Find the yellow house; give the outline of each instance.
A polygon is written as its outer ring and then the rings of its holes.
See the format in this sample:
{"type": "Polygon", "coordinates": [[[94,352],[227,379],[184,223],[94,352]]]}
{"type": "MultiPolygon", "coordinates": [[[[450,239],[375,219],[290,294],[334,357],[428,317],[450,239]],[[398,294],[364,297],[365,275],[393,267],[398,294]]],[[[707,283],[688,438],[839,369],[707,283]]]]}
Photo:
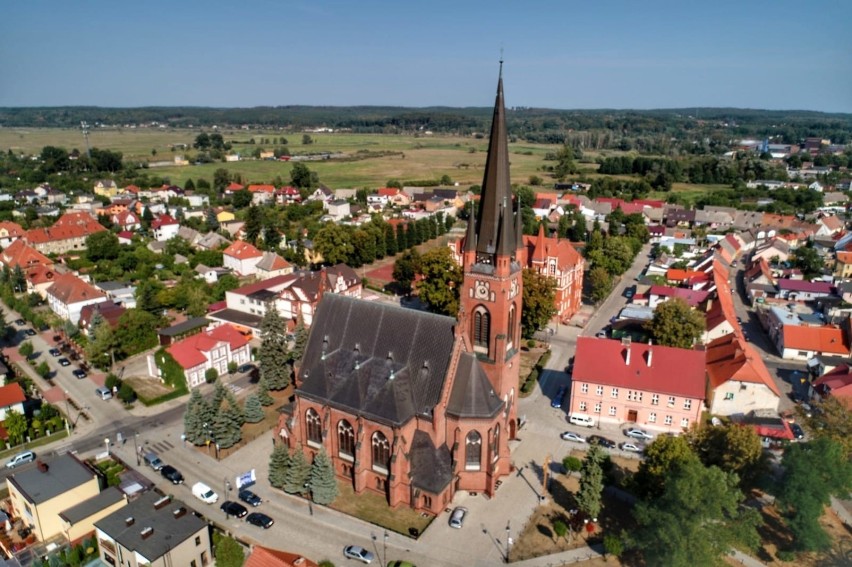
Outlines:
{"type": "Polygon", "coordinates": [[[127,501],[123,493],[116,487],[109,487],[102,492],[60,513],[66,538],[69,543],[73,543],[91,535],[94,531],[94,523],[103,518],[127,506],[127,501]]]}
{"type": "Polygon", "coordinates": [[[840,251],[836,253],[836,260],[834,273],[837,277],[845,279],[852,277],[852,252],[840,251]]]}
{"type": "Polygon", "coordinates": [[[113,180],[98,180],[94,186],[94,194],[110,198],[115,197],[118,193],[118,188],[116,184],[113,180]]]}
{"type": "Polygon", "coordinates": [[[217,213],[216,217],[219,223],[227,222],[235,220],[235,213],[228,211],[224,210],[217,213]]]}
{"type": "Polygon", "coordinates": [[[33,532],[40,542],[65,533],[66,526],[61,514],[100,494],[100,488],[97,476],[74,456],[69,453],[50,459],[40,459],[35,463],[25,465],[8,476],[6,480],[14,516],[22,518],[25,524],[33,526],[33,532]]]}

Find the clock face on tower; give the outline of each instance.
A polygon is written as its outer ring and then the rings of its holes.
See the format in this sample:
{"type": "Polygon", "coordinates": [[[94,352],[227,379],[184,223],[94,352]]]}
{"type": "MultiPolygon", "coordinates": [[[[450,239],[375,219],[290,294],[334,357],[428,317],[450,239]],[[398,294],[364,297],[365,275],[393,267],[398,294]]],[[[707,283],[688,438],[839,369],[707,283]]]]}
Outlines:
{"type": "Polygon", "coordinates": [[[489,296],[489,286],[487,282],[476,282],[474,290],[475,297],[478,299],[487,300],[489,296]]]}
{"type": "Polygon", "coordinates": [[[517,296],[519,287],[517,279],[513,279],[515,280],[512,280],[509,294],[509,298],[511,299],[517,296]]]}

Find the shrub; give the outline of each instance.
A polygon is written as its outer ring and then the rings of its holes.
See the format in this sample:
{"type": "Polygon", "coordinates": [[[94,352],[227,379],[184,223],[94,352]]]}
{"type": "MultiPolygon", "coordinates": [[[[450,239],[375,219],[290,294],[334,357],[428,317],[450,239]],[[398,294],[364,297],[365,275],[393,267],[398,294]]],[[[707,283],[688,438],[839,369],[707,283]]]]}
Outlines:
{"type": "Polygon", "coordinates": [[[526,344],[529,349],[531,349],[535,347],[536,345],[536,341],[532,339],[528,339],[526,344]]]}
{"type": "Polygon", "coordinates": [[[569,472],[576,472],[581,470],[582,466],[582,462],[579,458],[572,456],[567,456],[562,460],[562,464],[565,470],[569,472]]]}
{"type": "Polygon", "coordinates": [[[113,373],[109,373],[106,377],[105,382],[105,387],[111,390],[116,386],[120,386],[121,382],[119,378],[113,373]]]}
{"type": "Polygon", "coordinates": [[[205,379],[207,383],[212,383],[216,381],[219,375],[217,370],[214,368],[208,368],[205,373],[205,379]]]}
{"type": "Polygon", "coordinates": [[[788,550],[779,550],[776,554],[779,560],[786,562],[794,562],[796,559],[796,553],[792,551],[788,550]]]}
{"type": "Polygon", "coordinates": [[[122,383],[118,393],[118,397],[126,404],[132,403],[136,398],[136,394],[132,387],[127,383],[122,383]]]}

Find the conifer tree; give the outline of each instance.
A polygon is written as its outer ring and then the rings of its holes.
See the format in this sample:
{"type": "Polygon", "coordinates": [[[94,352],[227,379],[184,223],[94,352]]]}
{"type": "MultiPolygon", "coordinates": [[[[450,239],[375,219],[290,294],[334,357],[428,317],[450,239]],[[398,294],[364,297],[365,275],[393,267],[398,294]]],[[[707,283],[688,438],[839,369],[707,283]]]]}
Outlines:
{"type": "Polygon", "coordinates": [[[308,331],[304,324],[302,317],[300,316],[294,331],[295,336],[294,343],[294,347],[291,353],[292,360],[298,361],[302,358],[308,339],[308,331]]]}
{"type": "Polygon", "coordinates": [[[290,457],[290,462],[285,474],[283,490],[290,494],[302,494],[305,490],[305,486],[310,477],[311,471],[311,465],[307,460],[302,450],[298,447],[290,457]]]}
{"type": "Polygon", "coordinates": [[[289,386],[291,371],[288,361],[289,355],[287,351],[286,336],[286,330],[284,322],[273,303],[267,310],[261,323],[261,336],[262,342],[259,352],[259,359],[261,376],[265,378],[269,389],[274,390],[281,390],[289,386]]]}
{"type": "Polygon", "coordinates": [[[288,472],[292,465],[293,459],[287,446],[282,443],[276,444],[270,457],[269,468],[269,481],[272,486],[280,489],[284,488],[288,472]]]}
{"type": "Polygon", "coordinates": [[[262,421],[265,417],[262,404],[261,404],[260,400],[256,394],[252,394],[246,397],[243,413],[244,420],[250,423],[257,423],[262,421]]]}
{"type": "Polygon", "coordinates": [[[213,439],[221,448],[230,448],[241,440],[241,430],[239,422],[240,418],[237,410],[230,408],[218,411],[213,421],[212,431],[213,439]]]}
{"type": "Polygon", "coordinates": [[[576,497],[578,508],[587,516],[591,518],[597,518],[600,513],[602,501],[602,494],[604,489],[602,463],[608,457],[601,446],[596,443],[591,443],[582,465],[581,472],[580,487],[576,497]]]}
{"type": "Polygon", "coordinates": [[[214,412],[218,412],[221,408],[223,400],[225,400],[227,392],[222,382],[217,381],[215,385],[214,390],[213,396],[211,400],[211,406],[214,412]]]}
{"type": "Polygon", "coordinates": [[[407,237],[405,231],[405,224],[398,224],[396,227],[397,251],[402,252],[408,248],[408,244],[407,237]]]}
{"type": "Polygon", "coordinates": [[[184,417],[184,432],[187,440],[195,445],[201,445],[205,443],[207,438],[203,425],[206,423],[205,419],[208,414],[208,406],[207,402],[202,396],[198,388],[193,388],[186,410],[184,417]]]}
{"type": "Polygon", "coordinates": [[[338,488],[333,467],[329,458],[324,449],[322,449],[315,458],[310,470],[310,483],[312,498],[317,504],[323,505],[327,505],[334,501],[338,495],[338,488]]]}
{"type": "Polygon", "coordinates": [[[395,256],[398,251],[398,244],[395,232],[393,226],[388,223],[385,227],[384,232],[385,244],[386,252],[388,256],[395,256]]]}
{"type": "Polygon", "coordinates": [[[257,395],[262,406],[266,407],[272,405],[274,402],[274,400],[269,393],[268,383],[262,375],[258,383],[258,388],[257,395]]]}

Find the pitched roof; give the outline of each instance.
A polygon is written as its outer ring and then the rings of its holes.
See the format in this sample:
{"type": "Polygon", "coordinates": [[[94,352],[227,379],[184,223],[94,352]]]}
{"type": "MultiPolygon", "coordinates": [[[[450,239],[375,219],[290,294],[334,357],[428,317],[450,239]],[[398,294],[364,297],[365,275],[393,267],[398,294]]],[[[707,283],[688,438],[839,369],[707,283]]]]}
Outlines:
{"type": "Polygon", "coordinates": [[[156,219],[151,222],[151,226],[153,229],[157,229],[163,226],[180,224],[179,221],[170,215],[166,214],[161,214],[163,215],[158,215],[156,219]]]}
{"type": "Polygon", "coordinates": [[[263,253],[253,245],[247,242],[238,240],[233,243],[223,251],[223,255],[230,256],[239,260],[251,258],[262,257],[263,253]]]}
{"type": "Polygon", "coordinates": [[[167,350],[184,369],[192,368],[206,362],[207,358],[204,353],[210,351],[221,342],[229,343],[231,351],[238,349],[247,344],[249,340],[233,326],[229,324],[223,324],[209,331],[205,331],[188,337],[169,346],[167,350]]]}
{"type": "Polygon", "coordinates": [[[276,271],[285,269],[290,267],[290,263],[274,252],[264,252],[262,258],[256,266],[258,270],[269,271],[276,271]]]}
{"type": "Polygon", "coordinates": [[[7,237],[23,237],[25,233],[24,229],[18,224],[14,222],[8,221],[2,221],[0,224],[0,235],[5,231],[7,237]]]}
{"type": "Polygon", "coordinates": [[[273,193],[277,190],[274,185],[266,184],[252,184],[248,186],[248,192],[254,192],[273,193]]]}
{"type": "Polygon", "coordinates": [[[393,197],[399,194],[400,190],[396,188],[383,187],[378,189],[377,194],[380,196],[393,197]]]}
{"type": "Polygon", "coordinates": [[[48,258],[30,246],[24,241],[19,239],[14,241],[0,253],[0,261],[11,268],[19,266],[23,269],[39,265],[52,266],[53,262],[48,258]]]}
{"type": "Polygon", "coordinates": [[[106,299],[106,295],[98,289],[72,274],[69,273],[65,274],[57,274],[54,278],[54,283],[47,289],[47,293],[55,298],[63,304],[67,305],[99,298],[106,299]]]}
{"type": "Polygon", "coordinates": [[[687,270],[683,269],[669,268],[666,274],[666,279],[670,281],[684,281],[698,276],[703,277],[705,274],[702,272],[687,270]]]}
{"type": "Polygon", "coordinates": [[[783,332],[784,348],[835,354],[848,355],[850,350],[841,328],[831,325],[816,327],[801,325],[783,325],[783,332]]]}
{"type": "Polygon", "coordinates": [[[797,291],[815,293],[825,293],[830,294],[834,285],[828,282],[785,279],[779,279],[777,283],[779,290],[797,291]]]}
{"type": "Polygon", "coordinates": [[[836,254],[836,260],[843,264],[852,264],[852,252],[848,251],[838,251],[836,254]]]}
{"type": "Polygon", "coordinates": [[[683,299],[690,307],[694,307],[706,300],[709,292],[702,290],[694,290],[683,288],[676,288],[668,286],[656,285],[652,285],[648,292],[648,295],[655,295],[663,297],[677,297],[683,299]]]}
{"type": "Polygon", "coordinates": [[[454,328],[457,321],[452,318],[375,302],[368,302],[336,294],[325,293],[320,301],[312,323],[300,370],[298,395],[323,402],[383,423],[402,424],[419,414],[430,415],[439,401],[449,366],[455,342],[454,328]]]}
{"type": "Polygon", "coordinates": [[[852,398],[852,369],[847,363],[842,363],[813,382],[814,388],[822,395],[830,394],[842,398],[852,398]]]}
{"type": "Polygon", "coordinates": [[[5,408],[18,403],[23,403],[26,399],[25,393],[18,382],[14,382],[0,387],[0,408],[5,408]]]}
{"type": "Polygon", "coordinates": [[[706,348],[706,367],[711,388],[716,388],[728,381],[756,383],[765,385],[779,397],[781,394],[775,382],[771,376],[764,362],[753,346],[744,340],[743,336],[737,332],[720,337],[710,342],[706,348]]]}
{"type": "Polygon", "coordinates": [[[90,215],[82,212],[71,212],[63,214],[54,225],[48,228],[40,228],[27,231],[25,239],[31,243],[45,243],[54,241],[81,238],[88,236],[95,233],[108,230],[90,215]]]}
{"type": "Polygon", "coordinates": [[[263,547],[264,546],[254,545],[243,567],[318,567],[317,563],[300,555],[294,553],[263,547]]]}
{"type": "Polygon", "coordinates": [[[824,217],[818,221],[820,223],[830,230],[834,231],[838,231],[844,228],[844,222],[835,215],[830,216],[824,217]]]}
{"type": "Polygon", "coordinates": [[[231,182],[225,189],[227,191],[237,191],[245,189],[245,187],[244,186],[240,184],[235,182],[231,182]]]}
{"type": "Polygon", "coordinates": [[[436,494],[440,494],[453,478],[452,458],[446,443],[436,448],[431,438],[427,433],[418,429],[414,433],[410,451],[411,465],[412,485],[423,490],[436,494]]]}
{"type": "Polygon", "coordinates": [[[502,408],[502,401],[495,393],[491,384],[483,369],[478,363],[474,354],[465,352],[461,354],[456,371],[453,387],[447,406],[447,413],[458,417],[477,418],[491,418],[502,408]]]}
{"type": "Polygon", "coordinates": [[[574,382],[585,382],[697,399],[703,399],[705,395],[705,353],[701,351],[640,343],[625,343],[615,340],[580,336],[577,340],[573,378],[574,382]]]}

